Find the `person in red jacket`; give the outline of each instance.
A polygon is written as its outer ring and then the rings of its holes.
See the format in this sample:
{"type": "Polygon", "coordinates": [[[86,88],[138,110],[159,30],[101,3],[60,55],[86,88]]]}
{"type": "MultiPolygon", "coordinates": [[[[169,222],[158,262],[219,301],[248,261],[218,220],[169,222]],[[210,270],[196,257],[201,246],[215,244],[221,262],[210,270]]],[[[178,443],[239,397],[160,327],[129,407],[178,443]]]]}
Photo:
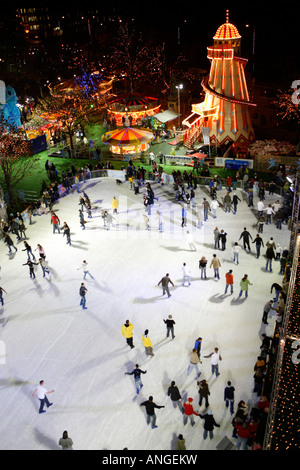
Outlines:
{"type": "Polygon", "coordinates": [[[199,416],[199,414],[198,413],[194,411],[192,403],[193,402],[193,398],[188,398],[188,399],[184,404],[183,406],[184,410],[184,414],[183,421],[184,425],[186,425],[188,420],[188,418],[190,418],[191,424],[193,427],[195,423],[193,416],[194,415],[199,416]]]}
{"type": "Polygon", "coordinates": [[[232,270],[230,270],[226,273],[225,278],[226,280],[225,295],[227,292],[229,286],[231,290],[231,294],[233,294],[233,277],[232,270]]]}
{"type": "Polygon", "coordinates": [[[59,227],[60,223],[60,219],[58,217],[55,213],[56,212],[51,211],[51,223],[53,226],[53,235],[57,229],[59,234],[60,233],[60,229],[59,227]]]}
{"type": "Polygon", "coordinates": [[[242,444],[242,450],[247,450],[247,444],[248,440],[252,435],[251,431],[249,428],[249,423],[247,422],[242,423],[244,424],[236,424],[238,440],[236,445],[238,449],[239,449],[242,444]]]}

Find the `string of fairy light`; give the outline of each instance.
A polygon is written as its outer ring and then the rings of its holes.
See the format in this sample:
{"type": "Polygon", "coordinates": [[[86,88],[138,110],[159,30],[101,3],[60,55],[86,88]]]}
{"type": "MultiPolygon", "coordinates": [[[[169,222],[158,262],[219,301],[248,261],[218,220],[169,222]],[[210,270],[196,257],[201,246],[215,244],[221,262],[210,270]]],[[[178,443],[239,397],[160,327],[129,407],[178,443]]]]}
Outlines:
{"type": "Polygon", "coordinates": [[[267,450],[300,450],[300,444],[300,354],[300,337],[299,333],[300,315],[299,305],[300,301],[300,264],[299,260],[300,244],[300,235],[298,235],[296,241],[294,253],[294,259],[290,279],[287,303],[285,311],[286,322],[283,325],[283,329],[280,340],[272,394],[264,448],[267,450]]]}

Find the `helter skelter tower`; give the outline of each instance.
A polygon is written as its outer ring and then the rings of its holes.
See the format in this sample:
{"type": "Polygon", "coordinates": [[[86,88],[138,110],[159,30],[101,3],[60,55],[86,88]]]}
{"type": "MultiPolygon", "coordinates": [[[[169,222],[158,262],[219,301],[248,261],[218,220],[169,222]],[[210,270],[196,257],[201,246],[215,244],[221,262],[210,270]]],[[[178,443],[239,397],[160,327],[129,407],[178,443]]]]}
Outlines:
{"type": "Polygon", "coordinates": [[[241,37],[236,27],[229,22],[229,13],[227,9],[226,14],[226,22],[219,27],[214,37],[214,45],[207,48],[207,56],[211,63],[210,73],[202,82],[202,86],[205,92],[205,98],[204,102],[192,105],[192,114],[181,123],[188,127],[183,138],[184,145],[191,149],[197,140],[201,143],[202,133],[202,128],[209,128],[210,142],[220,145],[224,145],[231,141],[242,144],[249,144],[255,139],[249,110],[257,105],[250,102],[244,70],[247,63],[247,59],[240,57],[241,43],[241,37]]]}

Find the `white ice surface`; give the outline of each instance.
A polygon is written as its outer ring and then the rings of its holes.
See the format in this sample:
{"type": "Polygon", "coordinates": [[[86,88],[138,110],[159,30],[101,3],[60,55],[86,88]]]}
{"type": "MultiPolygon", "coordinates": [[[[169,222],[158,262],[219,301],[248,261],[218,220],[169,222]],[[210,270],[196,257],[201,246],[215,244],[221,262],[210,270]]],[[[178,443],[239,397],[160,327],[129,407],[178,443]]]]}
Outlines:
{"type": "MultiPolygon", "coordinates": [[[[258,261],[254,256],[255,244],[251,255],[241,251],[239,267],[232,263],[231,244],[237,241],[244,226],[255,236],[255,211],[249,209],[246,202],[239,203],[237,216],[219,209],[217,219],[210,217],[201,230],[194,228],[190,208],[187,228],[191,228],[198,252],[191,251],[187,243],[185,229],[181,229],[181,204],[174,202],[174,189],[153,184],[155,195],[160,197],[152,211],[150,232],[145,232],[142,215],[144,211],[142,194],[136,196],[126,183],[117,187],[113,179],[104,178],[88,182],[83,185],[93,204],[93,219],[87,219],[86,231],[81,230],[78,217],[79,197],[76,192],[60,200],[54,207],[62,224],[65,220],[71,228],[72,247],[68,246],[61,234],[52,234],[49,214],[34,218],[34,224],[27,227],[27,235],[33,250],[39,242],[44,247],[52,274],[52,281],[42,277],[40,266],[36,267],[36,280],[30,280],[25,253],[21,251],[24,242],[18,242],[18,253],[9,255],[6,245],[1,242],[1,286],[6,290],[4,307],[0,311],[1,358],[0,371],[1,406],[0,411],[1,428],[0,449],[56,450],[63,431],[67,429],[76,450],[120,450],[126,447],[130,450],[174,450],[178,433],[185,435],[187,450],[214,449],[225,435],[231,438],[232,429],[229,411],[224,406],[223,393],[227,380],[231,380],[236,390],[235,403],[242,399],[251,407],[258,401],[253,394],[253,369],[261,342],[261,332],[271,334],[274,327],[274,316],[265,327],[261,322],[263,305],[271,298],[270,287],[273,282],[281,282],[278,262],[274,263],[273,273],[266,273],[264,255],[258,261]],[[203,337],[201,377],[208,380],[210,391],[210,406],[221,428],[215,428],[214,439],[203,440],[203,421],[195,416],[196,424],[193,429],[189,423],[185,426],[179,410],[174,410],[167,392],[171,380],[175,380],[184,398],[194,397],[194,409],[199,411],[197,386],[193,372],[187,376],[190,352],[198,335],[203,337]],[[213,231],[216,226],[228,232],[227,251],[217,251],[222,263],[220,281],[214,281],[213,270],[208,268],[209,280],[201,281],[197,262],[203,254],[211,261],[213,252],[213,231]],[[55,404],[42,415],[38,414],[39,400],[31,394],[42,378],[48,390],[54,389],[55,393],[47,397],[55,404]],[[100,213],[103,208],[111,209],[113,195],[120,199],[118,226],[105,231],[100,213]],[[77,270],[84,258],[96,280],[87,279],[87,311],[80,308],[78,291],[82,280],[82,272],[77,270]],[[146,425],[145,408],[138,405],[152,394],[156,403],[166,407],[156,411],[158,428],[153,430],[146,425]],[[136,395],[133,376],[123,375],[137,364],[148,373],[142,376],[144,386],[140,395],[136,395]],[[217,345],[223,358],[220,364],[220,377],[211,376],[210,360],[203,357],[212,352],[217,345]],[[121,333],[121,327],[127,318],[134,324],[134,347],[131,351],[121,333]],[[164,297],[157,283],[167,271],[175,284],[170,298],[164,297]],[[239,282],[246,272],[252,284],[248,299],[237,300],[239,282]],[[155,356],[150,359],[146,357],[140,336],[149,328],[149,336],[154,346],[155,356]],[[224,296],[225,272],[233,268],[235,287],[234,294],[224,296]],[[192,281],[190,287],[181,287],[181,269],[183,261],[192,269],[192,281]],[[171,313],[176,323],[174,340],[165,338],[166,330],[163,321],[171,313]],[[158,234],[156,215],[158,207],[163,211],[165,226],[164,234],[158,234]]],[[[280,231],[273,225],[265,225],[262,237],[265,243],[271,235],[282,247],[288,246],[290,234],[285,224],[280,231]]],[[[208,191],[197,188],[195,201],[202,202],[208,191]]],[[[278,198],[267,195],[266,204],[278,198]]]]}

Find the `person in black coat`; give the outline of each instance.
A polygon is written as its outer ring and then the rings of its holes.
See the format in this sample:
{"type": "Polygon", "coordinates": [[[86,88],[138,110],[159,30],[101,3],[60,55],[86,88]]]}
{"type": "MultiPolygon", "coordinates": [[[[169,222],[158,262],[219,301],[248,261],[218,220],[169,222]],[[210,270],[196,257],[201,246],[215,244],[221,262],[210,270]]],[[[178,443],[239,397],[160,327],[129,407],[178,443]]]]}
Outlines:
{"type": "Polygon", "coordinates": [[[172,381],[167,393],[168,395],[171,399],[174,409],[175,408],[178,406],[181,412],[183,413],[184,411],[181,401],[181,395],[178,388],[175,383],[175,381],[172,381]]]}
{"type": "Polygon", "coordinates": [[[168,318],[163,320],[166,325],[167,329],[167,332],[166,337],[169,337],[170,331],[172,335],[172,339],[176,338],[175,337],[174,333],[174,329],[175,321],[173,320],[172,315],[169,315],[168,318]]]}
{"type": "Polygon", "coordinates": [[[203,438],[204,440],[207,438],[208,432],[211,440],[213,437],[213,431],[215,426],[218,427],[220,427],[220,425],[216,423],[213,415],[211,410],[208,410],[207,413],[203,414],[199,414],[200,419],[204,419],[204,429],[203,438]]]}
{"type": "Polygon", "coordinates": [[[156,424],[156,419],[155,408],[160,409],[160,408],[164,408],[164,406],[157,405],[157,404],[153,402],[153,398],[151,395],[148,400],[140,404],[140,406],[145,406],[147,415],[147,424],[150,424],[150,421],[152,421],[152,429],[159,427],[156,424]]]}

